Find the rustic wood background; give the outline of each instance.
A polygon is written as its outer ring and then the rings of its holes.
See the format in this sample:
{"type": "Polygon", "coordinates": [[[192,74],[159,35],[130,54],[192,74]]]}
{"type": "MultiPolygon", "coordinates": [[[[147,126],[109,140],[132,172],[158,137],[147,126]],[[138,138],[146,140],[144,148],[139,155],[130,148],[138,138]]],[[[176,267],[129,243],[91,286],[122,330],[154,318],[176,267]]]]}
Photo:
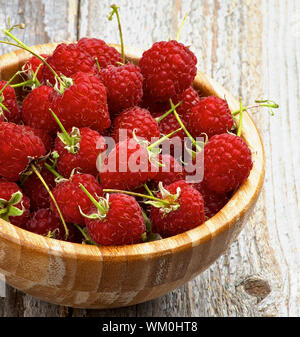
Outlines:
{"type": "MultiPolygon", "coordinates": [[[[116,3],[121,6],[121,15],[125,44],[147,49],[153,42],[175,36],[179,24],[185,13],[190,13],[181,35],[181,41],[191,47],[198,57],[198,68],[217,80],[238,97],[242,97],[245,104],[252,104],[255,99],[264,98],[274,99],[281,105],[272,118],[267,111],[255,111],[253,115],[263,137],[266,153],[266,177],[263,191],[251,218],[237,240],[220,259],[205,272],[187,284],[163,297],[140,305],[112,310],[83,310],[61,307],[42,302],[7,286],[5,298],[0,298],[0,316],[300,316],[300,213],[299,209],[300,195],[300,158],[299,154],[300,126],[300,0],[133,0],[123,0],[116,3]]],[[[108,22],[107,17],[111,1],[103,0],[0,0],[0,28],[10,16],[13,23],[26,23],[27,29],[19,35],[28,44],[32,45],[51,41],[74,40],[84,36],[98,37],[109,42],[119,43],[116,21],[108,22]]],[[[12,49],[0,46],[0,54],[12,49]]]]}

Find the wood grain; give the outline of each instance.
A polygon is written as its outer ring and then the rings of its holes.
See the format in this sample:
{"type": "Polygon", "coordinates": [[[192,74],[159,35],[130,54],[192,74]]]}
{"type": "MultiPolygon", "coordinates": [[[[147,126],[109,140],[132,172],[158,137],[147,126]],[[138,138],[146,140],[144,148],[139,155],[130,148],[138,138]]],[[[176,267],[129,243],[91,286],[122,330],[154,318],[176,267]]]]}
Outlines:
{"type": "MultiPolygon", "coordinates": [[[[187,12],[191,12],[181,34],[181,41],[190,45],[198,58],[198,67],[221,83],[236,96],[241,96],[245,104],[251,104],[254,99],[267,97],[278,101],[281,107],[274,117],[263,111],[254,112],[254,117],[263,135],[266,151],[267,167],[264,191],[259,200],[253,215],[237,240],[219,260],[205,272],[191,282],[163,297],[137,306],[106,311],[74,310],[71,314],[75,316],[91,315],[140,316],[268,316],[299,315],[300,308],[299,263],[299,204],[300,182],[299,176],[300,160],[299,155],[300,121],[299,112],[300,96],[299,74],[300,64],[299,28],[300,1],[259,0],[247,1],[227,0],[195,0],[175,1],[159,0],[139,1],[122,1],[121,15],[126,44],[146,48],[154,41],[174,36],[181,18],[187,12]],[[264,280],[260,294],[253,285],[257,280],[264,280]],[[268,284],[271,292],[262,298],[267,292],[268,284]]],[[[26,1],[26,8],[33,8],[18,16],[19,2],[0,0],[0,23],[9,16],[35,23],[31,26],[32,34],[24,37],[32,44],[49,41],[48,35],[57,42],[57,35],[67,31],[68,39],[83,35],[97,36],[111,42],[119,42],[115,21],[109,23],[104,19],[109,11],[109,2],[81,0],[79,8],[80,21],[73,6],[59,4],[60,8],[49,5],[54,1],[26,1]],[[39,31],[45,31],[45,16],[55,24],[47,24],[47,34],[34,34],[39,31]],[[66,20],[60,14],[61,6],[72,24],[64,27],[66,20]],[[44,3],[48,4],[46,11],[42,9],[44,3]],[[38,12],[38,20],[31,14],[38,12]],[[78,23],[78,31],[73,29],[78,23]]],[[[29,315],[60,315],[61,311],[45,307],[43,303],[36,300],[23,300],[23,295],[10,288],[6,300],[0,299],[0,315],[23,315],[24,311],[29,315]]],[[[1,52],[8,50],[0,46],[1,52]]]]}

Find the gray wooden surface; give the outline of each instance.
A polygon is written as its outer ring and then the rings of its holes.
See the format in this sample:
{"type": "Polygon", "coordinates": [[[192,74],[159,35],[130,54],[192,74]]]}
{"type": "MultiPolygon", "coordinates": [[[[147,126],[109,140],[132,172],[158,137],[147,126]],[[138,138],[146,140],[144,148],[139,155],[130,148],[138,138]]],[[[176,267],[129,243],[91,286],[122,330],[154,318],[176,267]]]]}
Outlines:
{"type": "MultiPolygon", "coordinates": [[[[185,13],[190,13],[181,35],[181,41],[191,47],[198,57],[198,68],[217,80],[238,97],[242,97],[245,104],[252,104],[255,99],[268,98],[276,100],[281,106],[273,118],[265,111],[254,111],[253,115],[263,137],[266,153],[266,177],[263,191],[251,218],[237,240],[220,259],[205,272],[184,286],[156,300],[131,307],[112,310],[81,310],[64,308],[42,302],[7,286],[5,298],[0,298],[0,316],[217,316],[300,316],[300,310],[300,213],[299,209],[300,191],[300,158],[299,154],[300,128],[300,0],[142,0],[123,0],[116,3],[121,5],[121,15],[125,44],[147,49],[153,42],[174,37],[180,22],[185,13]]],[[[0,28],[10,16],[13,23],[26,22],[27,29],[19,34],[29,45],[51,41],[75,40],[83,36],[99,37],[109,42],[119,42],[116,23],[106,21],[111,1],[75,0],[0,0],[0,28]]],[[[11,50],[5,46],[0,46],[0,53],[11,50]]]]}

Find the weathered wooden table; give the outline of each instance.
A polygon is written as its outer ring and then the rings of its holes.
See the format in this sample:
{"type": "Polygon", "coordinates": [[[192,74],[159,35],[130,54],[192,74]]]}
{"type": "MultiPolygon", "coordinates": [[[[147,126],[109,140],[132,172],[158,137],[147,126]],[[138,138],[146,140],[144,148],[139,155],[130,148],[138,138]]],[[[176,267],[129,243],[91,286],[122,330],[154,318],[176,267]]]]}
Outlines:
{"type": "MultiPolygon", "coordinates": [[[[281,105],[272,118],[267,111],[254,111],[254,118],[263,136],[266,153],[266,177],[263,191],[251,218],[237,240],[220,259],[205,272],[184,286],[159,299],[131,307],[112,310],[87,310],[71,309],[45,303],[7,286],[5,298],[0,298],[0,316],[267,316],[300,315],[300,213],[299,209],[300,191],[300,157],[299,153],[300,125],[300,0],[294,0],[139,0],[121,0],[120,4],[125,44],[147,49],[154,41],[173,38],[185,13],[190,13],[182,31],[180,40],[191,47],[198,57],[198,68],[217,80],[246,103],[252,104],[255,99],[264,98],[274,99],[281,105]]],[[[51,41],[74,40],[84,36],[98,37],[109,42],[120,42],[115,22],[107,21],[110,1],[76,0],[0,0],[0,26],[10,17],[13,23],[26,23],[26,30],[19,35],[30,45],[51,41]]],[[[0,46],[1,54],[11,49],[4,46],[0,46]]]]}

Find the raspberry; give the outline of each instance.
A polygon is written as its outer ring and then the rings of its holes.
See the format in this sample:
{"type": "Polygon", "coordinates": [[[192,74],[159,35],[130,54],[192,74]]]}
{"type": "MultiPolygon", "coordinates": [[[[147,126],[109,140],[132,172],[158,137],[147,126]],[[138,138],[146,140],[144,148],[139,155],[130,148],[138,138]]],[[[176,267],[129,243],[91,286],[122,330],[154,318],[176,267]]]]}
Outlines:
{"type": "MultiPolygon", "coordinates": [[[[42,208],[49,208],[50,202],[49,194],[40,180],[34,173],[27,178],[23,184],[23,190],[25,194],[29,197],[32,211],[35,211],[42,208]]],[[[50,172],[42,164],[40,173],[43,178],[51,191],[56,185],[55,180],[55,176],[50,172]]]]}
{"type": "Polygon", "coordinates": [[[108,45],[102,40],[94,38],[81,38],[78,42],[77,47],[83,52],[88,54],[93,59],[97,58],[98,63],[101,69],[106,67],[110,65],[117,65],[117,62],[123,62],[120,54],[115,48],[108,45]]]}
{"type": "MultiPolygon", "coordinates": [[[[188,88],[183,92],[177,95],[172,98],[173,104],[175,105],[180,102],[182,103],[176,108],[176,111],[180,117],[186,120],[189,118],[189,115],[193,107],[197,105],[200,101],[200,98],[196,90],[191,87],[191,86],[188,88]]],[[[169,105],[168,110],[172,107],[169,105]]]]}
{"type": "MultiPolygon", "coordinates": [[[[146,230],[141,209],[137,201],[133,197],[123,194],[111,194],[109,197],[109,204],[105,210],[104,208],[104,214],[97,219],[93,219],[85,218],[85,223],[92,239],[97,243],[101,245],[122,245],[140,243],[142,235],[146,230]]],[[[97,213],[97,209],[94,205],[88,214],[97,213]]]]}
{"type": "Polygon", "coordinates": [[[173,156],[167,154],[163,154],[159,156],[159,162],[164,165],[163,166],[159,166],[159,170],[153,179],[152,182],[156,184],[156,185],[160,182],[162,182],[164,186],[165,186],[180,180],[184,180],[185,176],[184,168],[178,162],[173,156]]]}
{"type": "MultiPolygon", "coordinates": [[[[180,126],[174,114],[172,113],[170,113],[170,114],[159,122],[159,129],[161,134],[165,135],[169,134],[173,131],[174,131],[181,127],[180,126]]],[[[170,139],[173,138],[178,137],[182,140],[184,140],[185,137],[187,137],[184,131],[182,130],[179,131],[170,137],[170,139]]],[[[186,124],[186,122],[182,117],[181,119],[184,125],[186,124]]],[[[160,114],[155,114],[154,117],[159,117],[162,115],[160,114]]]]}
{"type": "MultiPolygon", "coordinates": [[[[56,216],[49,208],[40,209],[32,214],[29,220],[26,225],[26,229],[31,232],[41,235],[45,236],[49,236],[56,239],[61,240],[65,240],[65,230],[63,225],[60,219],[56,217],[56,216]]],[[[67,241],[72,242],[80,242],[78,239],[79,236],[73,225],[68,225],[69,235],[67,241]]]]}
{"type": "MultiPolygon", "coordinates": [[[[34,74],[37,70],[41,63],[42,64],[43,63],[40,59],[35,56],[33,56],[25,63],[24,68],[25,74],[27,75],[28,79],[32,79],[34,74]]],[[[43,73],[44,65],[42,65],[39,70],[36,76],[39,82],[43,82],[43,73]]],[[[41,56],[46,59],[47,59],[49,55],[43,54],[39,55],[41,56]]]]}
{"type": "Polygon", "coordinates": [[[231,130],[234,125],[234,121],[230,110],[226,101],[220,98],[214,96],[210,96],[201,100],[191,111],[190,115],[188,119],[187,127],[189,131],[195,138],[199,136],[203,133],[207,134],[208,137],[212,137],[213,135],[225,133],[231,130]]]}
{"type": "Polygon", "coordinates": [[[209,189],[218,193],[225,193],[234,190],[245,181],[249,175],[253,165],[251,157],[251,152],[246,143],[241,139],[243,138],[234,135],[225,133],[220,135],[215,135],[208,141],[204,147],[204,181],[209,189]]]}
{"type": "Polygon", "coordinates": [[[58,127],[49,110],[50,106],[50,94],[55,94],[54,89],[50,87],[46,86],[40,86],[29,93],[24,100],[22,106],[22,117],[25,124],[33,128],[42,129],[48,133],[52,135],[56,134],[58,127]]]}
{"type": "Polygon", "coordinates": [[[151,142],[151,138],[159,138],[160,134],[159,128],[158,124],[154,118],[153,118],[148,110],[137,107],[133,107],[124,111],[118,116],[114,119],[112,136],[116,142],[120,142],[119,135],[119,131],[123,129],[127,129],[127,136],[132,139],[133,135],[133,131],[135,130],[135,135],[139,137],[143,138],[151,142]]]}
{"type": "Polygon", "coordinates": [[[45,147],[47,153],[51,151],[53,143],[53,139],[52,138],[46,131],[42,129],[38,129],[27,126],[24,125],[23,128],[28,131],[33,133],[33,134],[41,139],[45,147]]]}
{"type": "Polygon", "coordinates": [[[127,190],[130,190],[136,188],[155,176],[155,172],[151,172],[151,164],[149,161],[149,155],[148,150],[139,144],[132,138],[124,140],[118,143],[104,160],[101,166],[100,173],[99,173],[101,182],[104,188],[127,190]]]}
{"type": "Polygon", "coordinates": [[[60,174],[65,177],[68,178],[74,168],[78,168],[81,173],[87,173],[96,176],[98,172],[96,165],[97,160],[100,152],[102,152],[106,149],[105,140],[98,132],[87,128],[83,128],[77,129],[68,132],[69,136],[74,131],[75,140],[72,141],[71,136],[71,144],[68,144],[68,141],[63,142],[62,134],[56,138],[54,150],[58,152],[59,156],[57,163],[57,169],[60,174]]]}
{"type": "Polygon", "coordinates": [[[0,125],[0,146],[1,150],[0,155],[0,175],[9,180],[14,181],[19,180],[21,174],[27,167],[30,161],[31,160],[45,155],[46,153],[45,147],[41,139],[33,134],[32,132],[26,131],[24,127],[12,123],[2,122],[0,125]]]}
{"type": "Polygon", "coordinates": [[[195,189],[197,189],[201,194],[204,200],[204,204],[205,214],[207,218],[210,218],[219,212],[226,204],[229,201],[230,197],[226,194],[220,194],[210,191],[207,187],[204,182],[202,182],[193,185],[195,189]]]}
{"type": "MultiPolygon", "coordinates": [[[[52,55],[47,58],[47,62],[54,70],[58,75],[63,75],[67,77],[72,77],[76,72],[92,73],[96,73],[95,60],[91,56],[76,44],[68,44],[62,43],[57,46],[52,55]]],[[[53,86],[55,83],[55,78],[52,72],[48,67],[44,67],[43,73],[43,77],[45,84],[48,80],[53,86]]]]}
{"type": "MultiPolygon", "coordinates": [[[[166,195],[164,199],[169,201],[173,199],[173,209],[166,211],[162,208],[159,208],[152,206],[150,214],[152,225],[152,232],[160,234],[163,237],[167,237],[179,234],[183,232],[191,229],[201,224],[205,221],[204,202],[200,193],[190,185],[181,180],[168,185],[165,192],[166,195]],[[176,196],[179,187],[180,193],[176,196]]],[[[159,199],[163,197],[161,191],[158,195],[159,199]]]]}
{"type": "Polygon", "coordinates": [[[196,75],[196,66],[197,60],[194,54],[186,47],[182,44],[174,40],[166,42],[164,41],[154,43],[150,49],[144,52],[139,64],[144,78],[144,88],[155,101],[164,101],[182,92],[191,85],[196,75]]]}
{"type": "Polygon", "coordinates": [[[143,77],[139,67],[132,64],[128,64],[121,66],[110,66],[100,71],[99,77],[107,89],[108,105],[110,113],[115,116],[123,110],[134,106],[139,104],[141,101],[143,93],[143,77]]]}
{"type": "Polygon", "coordinates": [[[16,183],[6,181],[2,178],[0,181],[0,197],[1,201],[0,204],[1,214],[1,218],[19,227],[24,227],[28,219],[30,212],[29,213],[30,205],[30,201],[27,196],[24,195],[21,190],[16,183]],[[21,193],[19,202],[13,201],[11,199],[12,197],[16,192],[21,193]],[[24,209],[23,210],[23,214],[18,216],[13,216],[14,207],[20,210],[24,209]],[[10,199],[11,202],[9,203],[10,199]]]}
{"type": "MultiPolygon", "coordinates": [[[[12,88],[9,84],[0,95],[0,102],[4,105],[7,110],[3,109],[2,110],[0,105],[0,112],[2,111],[4,115],[5,118],[1,118],[2,120],[6,120],[17,124],[21,122],[21,114],[19,106],[17,102],[16,94],[14,88],[12,88]]],[[[0,90],[5,86],[7,82],[5,81],[0,81],[0,90]]]]}
{"type": "MultiPolygon", "coordinates": [[[[102,188],[93,176],[88,174],[74,174],[69,180],[62,182],[55,187],[52,191],[54,197],[61,211],[65,221],[71,223],[75,223],[79,225],[84,225],[84,219],[80,212],[79,206],[83,213],[87,213],[90,209],[92,203],[90,200],[80,188],[78,184],[81,184],[88,190],[91,195],[95,197],[99,197],[103,195],[102,188]]],[[[57,214],[58,214],[57,210],[52,200],[51,201],[51,210],[57,214]]]]}
{"type": "Polygon", "coordinates": [[[108,111],[107,102],[106,90],[104,86],[97,77],[92,75],[81,72],[77,72],[73,77],[74,84],[65,90],[63,94],[54,93],[50,96],[51,106],[54,111],[66,129],[69,129],[73,127],[89,127],[95,130],[101,131],[109,128],[111,123],[108,111]]]}

